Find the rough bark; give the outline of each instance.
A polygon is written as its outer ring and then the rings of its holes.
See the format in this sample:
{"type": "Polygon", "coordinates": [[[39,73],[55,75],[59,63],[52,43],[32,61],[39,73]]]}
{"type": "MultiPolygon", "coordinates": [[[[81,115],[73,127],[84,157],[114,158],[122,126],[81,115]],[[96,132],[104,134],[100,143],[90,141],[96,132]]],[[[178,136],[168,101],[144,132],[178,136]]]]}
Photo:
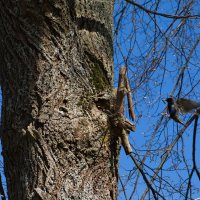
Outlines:
{"type": "Polygon", "coordinates": [[[5,174],[7,179],[8,195],[10,200],[49,199],[116,199],[117,185],[117,144],[112,140],[111,127],[109,120],[109,113],[112,112],[109,99],[98,99],[99,94],[110,93],[112,86],[113,63],[112,56],[112,13],[113,5],[112,1],[92,0],[51,0],[47,1],[39,0],[0,0],[0,77],[3,93],[3,111],[1,131],[1,135],[5,168],[5,174]]]}

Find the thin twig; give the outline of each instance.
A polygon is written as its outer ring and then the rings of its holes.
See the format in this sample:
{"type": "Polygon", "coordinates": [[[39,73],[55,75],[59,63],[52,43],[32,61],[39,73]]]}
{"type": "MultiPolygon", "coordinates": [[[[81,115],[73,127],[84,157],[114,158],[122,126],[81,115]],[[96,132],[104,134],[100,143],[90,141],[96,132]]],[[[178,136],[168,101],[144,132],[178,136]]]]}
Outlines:
{"type": "MultiPolygon", "coordinates": [[[[162,168],[162,167],[166,161],[174,146],[177,142],[182,136],[184,132],[187,128],[192,122],[196,117],[196,115],[193,115],[190,119],[186,124],[180,131],[177,135],[173,142],[172,143],[167,149],[165,154],[162,159],[159,166],[158,167],[152,178],[150,182],[150,184],[152,184],[156,178],[158,174],[162,168]]],[[[146,195],[149,190],[149,188],[147,188],[143,194],[141,199],[144,200],[144,199],[146,195]]]]}
{"type": "Polygon", "coordinates": [[[119,180],[122,187],[122,190],[124,194],[125,200],[128,200],[126,193],[125,188],[120,176],[119,175],[119,180]]]}
{"type": "Polygon", "coordinates": [[[142,6],[141,5],[129,0],[126,0],[126,2],[127,2],[135,6],[136,6],[141,9],[145,11],[146,13],[160,16],[168,18],[183,19],[188,19],[186,18],[195,19],[200,18],[200,15],[187,15],[183,16],[185,15],[180,16],[178,15],[174,15],[163,13],[158,13],[160,12],[150,10],[142,6]]]}
{"type": "MultiPolygon", "coordinates": [[[[190,52],[186,60],[186,62],[182,68],[182,69],[179,75],[176,83],[172,91],[170,96],[174,96],[173,95],[177,88],[181,79],[183,80],[183,78],[185,70],[187,67],[193,53],[198,45],[200,41],[200,34],[199,36],[190,52]]],[[[181,90],[179,90],[178,94],[180,94],[181,90]]]]}
{"type": "Polygon", "coordinates": [[[195,157],[196,153],[196,135],[197,131],[198,119],[198,115],[196,115],[194,127],[193,136],[193,143],[192,147],[193,145],[192,154],[193,166],[200,181],[200,173],[197,167],[196,162],[196,155],[195,157]]]}
{"type": "Polygon", "coordinates": [[[132,155],[134,154],[130,154],[130,156],[136,166],[140,172],[144,180],[148,187],[151,191],[153,195],[155,200],[156,200],[158,199],[157,195],[163,198],[164,200],[165,198],[161,195],[153,188],[151,184],[148,180],[144,172],[134,156],[132,155]]]}

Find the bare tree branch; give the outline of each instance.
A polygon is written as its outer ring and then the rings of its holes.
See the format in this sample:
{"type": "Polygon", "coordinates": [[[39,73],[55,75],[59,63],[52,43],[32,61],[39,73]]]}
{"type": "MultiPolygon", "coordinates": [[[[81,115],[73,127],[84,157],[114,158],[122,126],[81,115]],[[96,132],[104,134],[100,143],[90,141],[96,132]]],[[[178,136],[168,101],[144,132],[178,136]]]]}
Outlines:
{"type": "MultiPolygon", "coordinates": [[[[168,147],[165,154],[162,159],[159,166],[158,165],[157,169],[150,182],[150,184],[152,184],[157,176],[162,167],[167,159],[174,146],[177,142],[182,136],[184,132],[187,128],[192,122],[196,117],[196,115],[193,115],[191,118],[186,124],[180,131],[177,135],[176,137],[170,146],[168,146],[168,147]]],[[[142,196],[142,200],[144,200],[145,197],[149,189],[147,188],[143,194],[142,196]]]]}
{"type": "Polygon", "coordinates": [[[160,16],[168,18],[181,19],[188,19],[188,18],[192,19],[196,19],[200,18],[200,15],[191,15],[181,16],[168,14],[164,13],[160,13],[155,11],[150,10],[142,6],[141,5],[129,0],[126,0],[126,2],[127,2],[135,6],[136,6],[141,9],[145,11],[146,13],[160,16]]]}
{"type": "Polygon", "coordinates": [[[177,88],[179,84],[180,84],[180,89],[178,93],[178,97],[181,91],[183,79],[184,74],[185,70],[187,67],[192,55],[197,47],[200,41],[200,34],[199,36],[191,50],[186,60],[186,62],[183,67],[179,75],[176,83],[171,93],[172,97],[177,88]],[[182,80],[181,83],[180,82],[180,80],[182,80]]]}
{"type": "Polygon", "coordinates": [[[196,135],[197,131],[198,119],[198,115],[196,115],[194,127],[193,136],[193,143],[192,148],[193,146],[192,153],[193,167],[196,172],[200,182],[200,173],[196,164],[196,135]]]}

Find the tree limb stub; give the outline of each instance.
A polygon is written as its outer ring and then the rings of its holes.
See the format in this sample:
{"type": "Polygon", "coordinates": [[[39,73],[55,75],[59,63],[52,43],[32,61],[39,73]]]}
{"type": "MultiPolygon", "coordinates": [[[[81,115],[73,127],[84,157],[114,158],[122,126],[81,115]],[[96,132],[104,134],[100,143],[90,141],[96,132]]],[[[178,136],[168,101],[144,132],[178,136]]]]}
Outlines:
{"type": "Polygon", "coordinates": [[[132,149],[130,143],[129,144],[128,133],[131,131],[135,131],[135,125],[130,122],[129,120],[124,117],[124,99],[125,95],[129,94],[127,99],[131,99],[129,102],[129,111],[130,110],[132,110],[130,115],[132,119],[135,119],[135,115],[134,114],[133,109],[130,109],[131,106],[132,108],[132,102],[130,91],[130,87],[128,83],[128,81],[126,75],[127,70],[126,67],[121,67],[120,69],[118,86],[117,93],[116,106],[115,125],[115,126],[119,128],[119,132],[118,132],[120,139],[121,137],[122,146],[123,146],[126,153],[128,155],[132,153],[132,149]]]}
{"type": "Polygon", "coordinates": [[[128,138],[127,132],[123,129],[122,130],[120,136],[122,144],[127,155],[131,154],[132,153],[132,149],[128,138]]]}

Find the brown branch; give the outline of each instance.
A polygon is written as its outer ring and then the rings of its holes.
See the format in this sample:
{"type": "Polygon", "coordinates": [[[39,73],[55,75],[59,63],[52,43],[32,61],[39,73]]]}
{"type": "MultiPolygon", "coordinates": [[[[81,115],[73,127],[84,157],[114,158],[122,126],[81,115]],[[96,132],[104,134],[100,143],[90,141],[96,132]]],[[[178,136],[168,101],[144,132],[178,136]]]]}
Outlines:
{"type": "Polygon", "coordinates": [[[122,145],[123,146],[126,153],[128,156],[131,152],[132,154],[132,149],[128,139],[128,136],[127,131],[131,130],[135,130],[135,126],[129,122],[129,124],[127,119],[126,121],[123,114],[124,112],[124,98],[127,93],[126,82],[126,67],[121,67],[120,69],[118,87],[117,94],[116,111],[116,115],[117,125],[119,129],[119,135],[121,139],[122,145]]]}
{"type": "Polygon", "coordinates": [[[136,6],[141,9],[145,11],[146,13],[160,16],[168,18],[181,19],[188,19],[186,18],[195,19],[200,18],[200,15],[188,15],[184,16],[184,15],[181,16],[177,15],[173,15],[164,13],[160,13],[155,11],[150,10],[142,6],[141,5],[129,0],[126,0],[126,2],[127,2],[135,6],[136,6]]]}
{"type": "Polygon", "coordinates": [[[129,115],[132,120],[135,120],[135,114],[133,108],[132,98],[130,85],[128,79],[126,75],[125,79],[127,91],[128,93],[127,92],[128,107],[129,115]]]}
{"type": "Polygon", "coordinates": [[[125,130],[130,131],[135,131],[135,125],[130,122],[129,120],[125,119],[122,125],[125,130]]]}
{"type": "Polygon", "coordinates": [[[120,134],[121,141],[125,151],[126,155],[128,155],[132,153],[132,149],[129,141],[127,132],[126,132],[123,128],[120,134]]]}
{"type": "Polygon", "coordinates": [[[125,84],[126,71],[126,67],[121,67],[120,69],[119,78],[118,85],[117,96],[116,111],[118,113],[123,114],[124,112],[124,99],[125,95],[127,92],[127,90],[125,84]]]}

